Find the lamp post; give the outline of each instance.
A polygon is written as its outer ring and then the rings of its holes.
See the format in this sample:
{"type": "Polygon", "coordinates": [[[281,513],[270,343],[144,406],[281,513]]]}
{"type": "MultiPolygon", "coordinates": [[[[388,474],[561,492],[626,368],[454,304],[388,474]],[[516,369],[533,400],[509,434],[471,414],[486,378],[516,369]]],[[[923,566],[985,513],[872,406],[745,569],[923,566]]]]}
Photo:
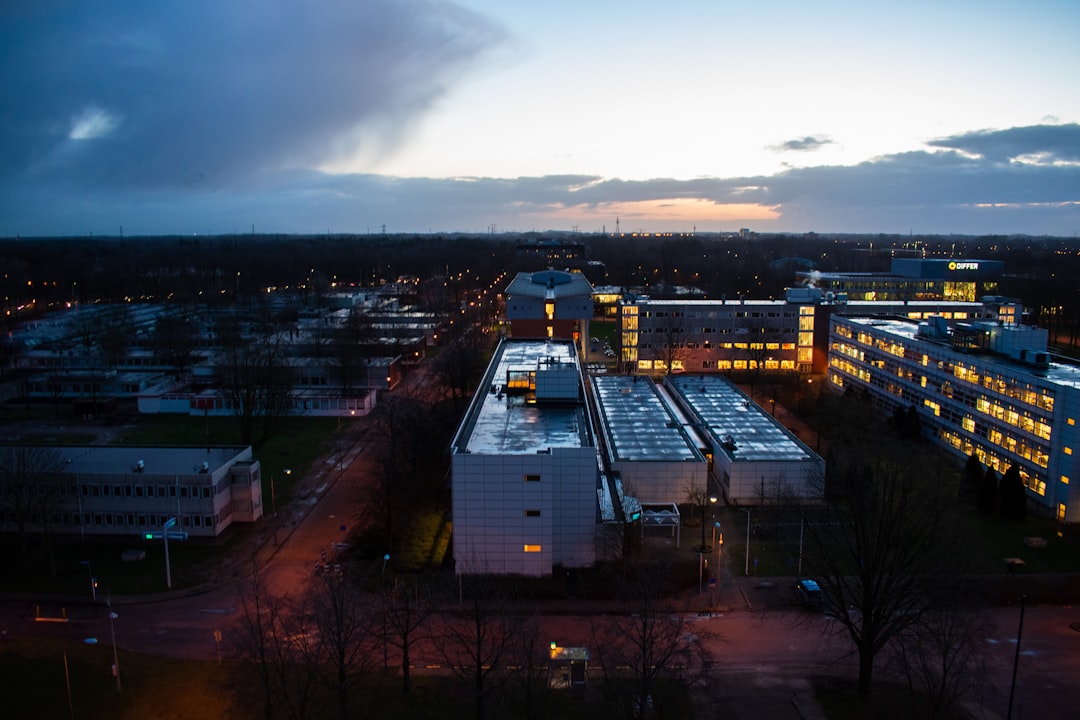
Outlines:
{"type": "Polygon", "coordinates": [[[117,688],[118,692],[122,690],[116,643],[115,637],[114,622],[119,616],[111,610],[111,594],[107,592],[107,597],[106,601],[110,626],[110,633],[113,649],[114,661],[112,671],[116,678],[117,688]]]}
{"type": "Polygon", "coordinates": [[[1022,594],[1020,600],[1020,616],[1014,660],[1008,710],[1007,715],[1007,720],[1011,720],[1012,714],[1019,660],[1021,649],[1021,641],[1026,601],[1026,594],[1022,594]]]}
{"type": "Polygon", "coordinates": [[[177,519],[174,516],[165,522],[162,535],[164,543],[164,548],[165,564],[167,588],[171,589],[171,572],[170,559],[168,545],[168,541],[169,529],[176,525],[177,519]]]}
{"type": "Polygon", "coordinates": [[[751,514],[751,508],[744,508],[744,512],[746,512],[747,516],[746,539],[745,558],[744,575],[749,576],[749,557],[751,514]]]}
{"type": "Polygon", "coordinates": [[[92,602],[96,603],[96,592],[98,583],[92,572],[92,568],[91,561],[87,560],[80,561],[80,565],[87,567],[92,602]]]}
{"type": "MultiPolygon", "coordinates": [[[[705,556],[706,553],[711,553],[712,549],[712,545],[706,545],[705,530],[707,521],[706,518],[706,494],[701,495],[701,542],[697,549],[699,556],[699,595],[703,590],[703,583],[705,556]]],[[[714,505],[718,499],[716,496],[708,496],[708,501],[714,505]]]]}

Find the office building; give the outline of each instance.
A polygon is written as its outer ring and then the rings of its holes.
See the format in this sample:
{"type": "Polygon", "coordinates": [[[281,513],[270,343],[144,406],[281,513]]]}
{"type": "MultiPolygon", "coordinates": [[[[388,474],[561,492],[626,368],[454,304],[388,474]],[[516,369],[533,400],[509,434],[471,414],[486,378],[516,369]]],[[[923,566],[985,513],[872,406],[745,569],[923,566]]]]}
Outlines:
{"type": "Polygon", "coordinates": [[[537,338],[570,339],[575,341],[579,350],[584,350],[588,335],[589,322],[594,315],[593,292],[592,286],[582,273],[550,270],[529,273],[518,273],[505,290],[506,317],[510,324],[512,336],[519,338],[537,338]]]}
{"type": "Polygon", "coordinates": [[[1000,261],[965,259],[892,258],[890,273],[870,273],[801,271],[796,274],[806,283],[833,293],[846,295],[849,300],[872,301],[895,301],[936,300],[972,302],[985,295],[996,295],[999,291],[998,282],[1003,274],[1004,264],[1000,261]]]}
{"type": "Polygon", "coordinates": [[[260,464],[253,459],[251,447],[215,447],[181,448],[118,446],[52,446],[31,448],[5,448],[5,453],[27,453],[32,458],[33,476],[10,468],[0,484],[0,531],[15,532],[22,521],[30,531],[86,536],[141,536],[144,532],[160,531],[167,519],[176,518],[175,531],[187,532],[191,537],[214,538],[236,522],[249,524],[263,517],[260,464]],[[37,496],[30,505],[13,503],[21,483],[32,482],[37,496]]]}
{"type": "Polygon", "coordinates": [[[917,320],[932,315],[942,315],[950,319],[1019,321],[1023,310],[1018,302],[994,296],[986,297],[979,302],[944,300],[914,300],[854,301],[819,288],[789,288],[784,300],[655,300],[642,296],[624,296],[619,306],[619,360],[623,371],[639,374],[660,375],[668,373],[737,373],[750,371],[824,373],[827,365],[829,319],[833,314],[852,315],[902,316],[917,320]]]}
{"type": "Polygon", "coordinates": [[[500,344],[451,444],[453,549],[457,574],[493,574],[550,575],[555,565],[570,568],[591,566],[595,560],[601,484],[594,430],[585,404],[583,379],[574,342],[567,340],[505,340],[500,344]]]}
{"type": "Polygon", "coordinates": [[[1080,367],[1049,356],[1046,329],[1000,322],[948,323],[944,318],[932,317],[920,323],[904,319],[833,317],[831,321],[828,380],[833,388],[866,390],[885,411],[915,407],[925,435],[961,456],[976,455],[982,463],[1001,473],[1016,464],[1027,488],[1029,507],[1065,523],[1080,522],[1080,502],[1076,458],[1080,448],[1080,367]]]}

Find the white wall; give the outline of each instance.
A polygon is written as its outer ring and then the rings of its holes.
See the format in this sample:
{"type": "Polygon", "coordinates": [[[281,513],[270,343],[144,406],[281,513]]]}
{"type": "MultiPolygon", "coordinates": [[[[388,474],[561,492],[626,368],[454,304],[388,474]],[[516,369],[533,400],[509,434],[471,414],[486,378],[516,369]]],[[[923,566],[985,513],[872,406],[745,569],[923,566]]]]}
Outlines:
{"type": "Polygon", "coordinates": [[[533,455],[484,455],[460,453],[453,457],[453,543],[457,573],[551,574],[553,565],[561,564],[571,567],[590,566],[595,558],[597,464],[593,448],[559,449],[533,455]],[[540,545],[540,552],[524,552],[525,545],[540,545]],[[540,475],[540,482],[525,482],[526,475],[540,475]],[[540,517],[526,517],[526,510],[540,510],[540,517]]]}

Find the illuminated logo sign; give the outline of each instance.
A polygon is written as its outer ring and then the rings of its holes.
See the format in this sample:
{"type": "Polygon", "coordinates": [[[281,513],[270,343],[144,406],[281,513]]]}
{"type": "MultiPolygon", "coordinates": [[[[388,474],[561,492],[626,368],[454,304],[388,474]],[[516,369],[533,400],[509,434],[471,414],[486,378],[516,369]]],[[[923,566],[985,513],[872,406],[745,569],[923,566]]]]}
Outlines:
{"type": "Polygon", "coordinates": [[[978,270],[979,265],[978,262],[962,262],[950,261],[947,268],[951,271],[978,270]]]}

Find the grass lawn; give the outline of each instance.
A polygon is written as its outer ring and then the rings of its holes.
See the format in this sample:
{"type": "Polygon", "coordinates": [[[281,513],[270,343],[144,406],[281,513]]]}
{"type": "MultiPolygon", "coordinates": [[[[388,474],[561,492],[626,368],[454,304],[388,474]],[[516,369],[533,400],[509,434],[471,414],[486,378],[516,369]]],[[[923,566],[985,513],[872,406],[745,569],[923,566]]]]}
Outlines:
{"type": "MultiPolygon", "coordinates": [[[[266,510],[271,511],[271,504],[283,504],[291,498],[294,485],[326,451],[327,442],[339,427],[338,419],[329,417],[285,418],[281,429],[262,444],[253,448],[254,456],[260,462],[266,510]]],[[[167,445],[196,446],[208,444],[221,445],[240,445],[236,419],[224,417],[198,418],[183,416],[158,415],[154,416],[141,416],[136,427],[123,434],[114,444],[139,445],[167,445]]],[[[342,419],[341,426],[352,421],[342,419]]]]}
{"type": "Polygon", "coordinates": [[[599,341],[601,345],[606,341],[610,344],[613,349],[617,347],[617,340],[618,326],[614,321],[592,320],[589,324],[590,339],[595,336],[599,341]]]}

